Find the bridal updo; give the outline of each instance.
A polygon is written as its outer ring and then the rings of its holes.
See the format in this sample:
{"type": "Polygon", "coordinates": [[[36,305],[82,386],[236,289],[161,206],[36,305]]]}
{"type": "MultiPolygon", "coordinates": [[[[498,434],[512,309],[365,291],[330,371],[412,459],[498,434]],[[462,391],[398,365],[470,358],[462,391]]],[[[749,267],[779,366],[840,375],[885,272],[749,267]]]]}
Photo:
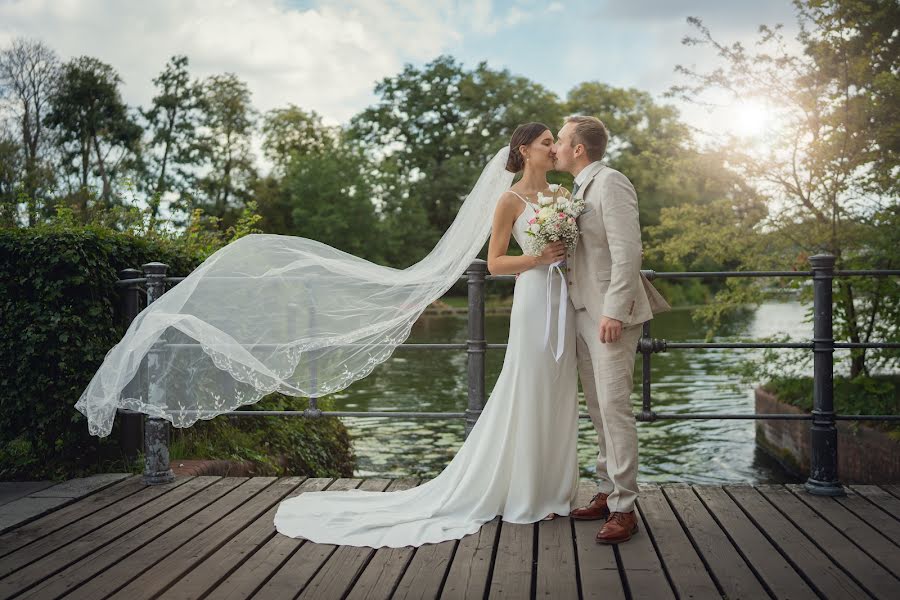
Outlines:
{"type": "Polygon", "coordinates": [[[506,166],[506,170],[514,173],[521,171],[524,167],[525,161],[519,149],[520,146],[525,145],[527,146],[549,129],[546,125],[536,122],[532,122],[518,126],[511,136],[510,143],[510,150],[506,166]]]}

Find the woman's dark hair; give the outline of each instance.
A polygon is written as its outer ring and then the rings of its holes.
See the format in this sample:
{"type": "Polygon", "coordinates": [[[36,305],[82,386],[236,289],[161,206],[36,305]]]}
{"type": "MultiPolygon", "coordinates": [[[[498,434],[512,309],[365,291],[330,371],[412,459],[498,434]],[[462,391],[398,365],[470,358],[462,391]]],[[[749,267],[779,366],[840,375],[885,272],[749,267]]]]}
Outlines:
{"type": "Polygon", "coordinates": [[[523,145],[527,145],[531,143],[549,129],[546,125],[536,122],[532,122],[518,126],[511,136],[510,145],[510,150],[506,167],[506,170],[515,173],[521,171],[524,167],[524,158],[519,150],[519,146],[523,145]]]}

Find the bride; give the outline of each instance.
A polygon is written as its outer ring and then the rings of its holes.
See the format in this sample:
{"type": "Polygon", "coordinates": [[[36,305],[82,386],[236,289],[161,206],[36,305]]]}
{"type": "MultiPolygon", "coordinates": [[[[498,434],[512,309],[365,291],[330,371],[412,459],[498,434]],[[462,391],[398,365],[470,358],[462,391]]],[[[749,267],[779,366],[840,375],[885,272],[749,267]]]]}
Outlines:
{"type": "Polygon", "coordinates": [[[546,174],[554,166],[553,137],[547,126],[531,123],[518,127],[509,143],[490,160],[447,231],[426,258],[405,269],[384,267],[307,238],[266,234],[247,235],[218,250],[179,283],[149,305],[132,321],[122,338],[108,353],[74,407],[85,415],[92,435],[109,436],[119,409],[135,410],[182,428],[253,403],[273,392],[314,399],[341,390],[367,375],[402,343],[425,308],[449,289],[471,264],[490,235],[488,266],[492,273],[517,273],[507,350],[501,373],[478,421],[455,457],[439,476],[413,489],[393,492],[310,492],[280,503],[274,522],[279,532],[324,543],[379,547],[415,546],[463,537],[498,515],[508,522],[527,523],[569,512],[578,485],[575,332],[570,303],[560,299],[564,283],[551,265],[565,255],[561,245],[545,248],[539,256],[507,256],[510,235],[524,248],[528,248],[527,226],[536,211],[537,194],[569,194],[564,188],[547,185],[546,174]],[[544,331],[550,313],[550,336],[544,331]],[[516,172],[522,178],[511,187],[516,172]]]}
{"type": "MultiPolygon", "coordinates": [[[[472,533],[499,514],[509,523],[530,523],[568,513],[577,493],[579,474],[577,460],[578,417],[574,319],[565,314],[564,346],[558,363],[551,344],[543,344],[548,297],[555,327],[558,311],[572,311],[568,301],[560,306],[559,295],[562,278],[554,276],[549,265],[566,257],[561,241],[544,249],[541,255],[507,256],[511,234],[523,249],[529,248],[528,221],[537,213],[537,195],[568,194],[564,187],[547,185],[546,173],[553,168],[553,135],[544,124],[531,123],[520,126],[511,137],[506,169],[511,172],[522,172],[522,178],[499,198],[494,211],[488,255],[488,268],[492,274],[519,274],[515,284],[507,349],[501,372],[484,409],[459,452],[438,476],[415,488],[395,492],[343,491],[308,492],[280,502],[274,522],[279,533],[320,543],[378,547],[416,546],[459,538],[472,533]]],[[[550,340],[556,340],[559,332],[551,329],[550,340]]]]}

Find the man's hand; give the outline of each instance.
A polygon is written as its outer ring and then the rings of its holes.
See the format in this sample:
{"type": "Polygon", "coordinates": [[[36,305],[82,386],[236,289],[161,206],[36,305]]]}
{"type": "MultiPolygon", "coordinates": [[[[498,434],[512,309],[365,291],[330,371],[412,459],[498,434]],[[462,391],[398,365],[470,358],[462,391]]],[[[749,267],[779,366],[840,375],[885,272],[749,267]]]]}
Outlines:
{"type": "Polygon", "coordinates": [[[619,320],[603,316],[600,321],[599,328],[599,333],[600,341],[603,343],[617,342],[621,338],[623,323],[619,320]]]}

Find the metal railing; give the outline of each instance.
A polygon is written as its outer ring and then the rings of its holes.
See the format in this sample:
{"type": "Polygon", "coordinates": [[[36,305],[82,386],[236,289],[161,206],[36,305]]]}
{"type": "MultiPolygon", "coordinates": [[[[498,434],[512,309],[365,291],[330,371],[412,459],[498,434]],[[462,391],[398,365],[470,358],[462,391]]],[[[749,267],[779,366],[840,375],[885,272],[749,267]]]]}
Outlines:
{"type": "MultiPolygon", "coordinates": [[[[642,356],[642,408],[634,417],[641,422],[676,419],[744,419],[811,420],[811,450],[810,473],[805,486],[810,493],[821,495],[840,495],[844,493],[837,474],[837,420],[900,421],[900,415],[841,415],[834,412],[833,357],[834,349],[900,348],[900,342],[857,343],[835,342],[833,335],[833,312],[832,291],[834,278],[863,276],[884,277],[900,275],[900,270],[873,270],[835,271],[835,256],[823,254],[810,257],[811,271],[655,272],[651,270],[642,271],[649,280],[660,279],[756,277],[812,278],[814,319],[812,340],[808,342],[741,343],[701,342],[679,343],[651,337],[651,321],[645,322],[636,350],[642,356]],[[813,409],[811,414],[659,413],[652,409],[651,356],[656,353],[677,349],[704,349],[708,348],[737,349],[785,348],[813,350],[813,409]]],[[[467,409],[463,412],[325,411],[317,407],[317,398],[309,398],[309,407],[304,410],[265,411],[259,410],[226,411],[220,414],[233,416],[370,417],[465,419],[465,436],[469,434],[485,405],[485,355],[487,350],[506,349],[507,344],[488,344],[485,338],[485,285],[486,281],[513,279],[513,275],[488,275],[485,261],[475,259],[463,277],[468,283],[468,338],[465,344],[400,344],[398,350],[463,350],[467,351],[468,391],[467,409]]],[[[168,450],[169,422],[164,419],[146,416],[132,411],[120,410],[123,432],[123,444],[131,453],[143,446],[145,453],[145,481],[149,484],[169,482],[175,477],[169,467],[168,450]]],[[[135,269],[122,270],[118,284],[125,290],[123,304],[127,326],[140,311],[142,291],[149,305],[164,293],[166,283],[179,283],[184,277],[166,277],[167,265],[155,262],[143,265],[143,274],[135,269]]],[[[140,386],[151,386],[163,347],[154,346],[149,353],[141,377],[140,386]]],[[[581,413],[579,418],[589,418],[588,413],[581,413]]]]}

